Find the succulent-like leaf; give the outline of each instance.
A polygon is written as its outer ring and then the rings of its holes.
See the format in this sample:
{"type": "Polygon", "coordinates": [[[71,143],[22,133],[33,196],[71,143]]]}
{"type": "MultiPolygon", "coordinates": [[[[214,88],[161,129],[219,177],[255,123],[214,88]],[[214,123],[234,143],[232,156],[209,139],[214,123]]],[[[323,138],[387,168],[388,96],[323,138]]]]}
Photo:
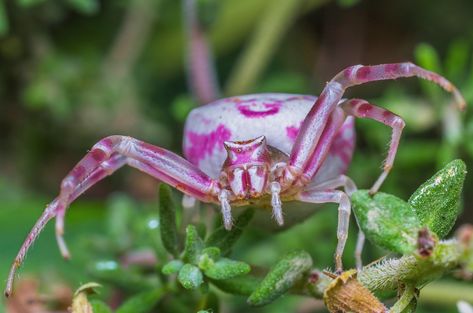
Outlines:
{"type": "Polygon", "coordinates": [[[418,188],[412,195],[408,201],[410,205],[414,208],[422,225],[426,225],[441,238],[445,237],[449,232],[453,226],[461,210],[461,194],[466,173],[466,164],[461,160],[457,159],[449,163],[418,188]]]}
{"type": "Polygon", "coordinates": [[[159,189],[159,205],[160,227],[161,238],[164,246],[168,252],[176,256],[178,251],[178,235],[176,223],[176,204],[172,196],[172,192],[169,186],[165,184],[160,184],[159,189]]]}
{"type": "Polygon", "coordinates": [[[254,209],[251,208],[247,209],[237,217],[235,224],[232,229],[233,230],[228,231],[222,226],[218,228],[210,235],[206,241],[206,246],[213,246],[218,247],[221,251],[222,255],[228,255],[228,254],[233,246],[240,237],[244,229],[248,224],[251,220],[254,214],[254,209]]]}
{"type": "Polygon", "coordinates": [[[413,207],[401,199],[391,195],[380,192],[371,197],[367,190],[359,190],[352,195],[352,201],[353,209],[359,225],[368,239],[377,245],[392,251],[400,253],[409,253],[414,251],[416,247],[419,230],[421,229],[421,224],[413,207]]]}
{"type": "Polygon", "coordinates": [[[181,269],[179,272],[178,277],[179,282],[181,283],[184,288],[189,289],[194,289],[200,286],[203,282],[203,277],[202,273],[198,267],[191,264],[185,264],[181,269]]]}
{"type": "Polygon", "coordinates": [[[164,294],[164,289],[160,288],[159,288],[143,292],[136,295],[130,298],[116,310],[116,313],[146,313],[150,312],[153,307],[157,304],[164,294]]]}
{"type": "Polygon", "coordinates": [[[186,239],[183,258],[184,262],[191,263],[197,265],[199,261],[200,256],[204,247],[204,244],[197,231],[194,225],[188,225],[186,229],[186,239]]]}
{"type": "Polygon", "coordinates": [[[210,278],[216,280],[223,280],[232,278],[243,275],[248,273],[251,269],[249,265],[243,262],[232,260],[226,258],[222,258],[216,262],[209,268],[204,271],[205,275],[210,278]]]}
{"type": "Polygon", "coordinates": [[[266,276],[256,289],[250,296],[247,301],[250,305],[259,306],[269,303],[285,293],[288,289],[295,285],[302,277],[304,273],[310,269],[312,265],[312,258],[306,251],[297,251],[288,254],[276,264],[266,276]]]}
{"type": "Polygon", "coordinates": [[[172,260],[163,266],[161,271],[162,271],[163,274],[168,275],[176,273],[182,268],[184,264],[182,261],[178,260],[172,260]]]}

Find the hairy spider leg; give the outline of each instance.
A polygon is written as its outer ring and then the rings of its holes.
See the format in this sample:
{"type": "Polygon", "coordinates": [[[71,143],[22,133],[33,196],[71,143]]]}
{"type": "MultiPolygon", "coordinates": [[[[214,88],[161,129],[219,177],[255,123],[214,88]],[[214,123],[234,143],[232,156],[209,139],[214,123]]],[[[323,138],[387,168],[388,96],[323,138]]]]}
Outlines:
{"type": "Polygon", "coordinates": [[[373,194],[377,192],[387,176],[393,165],[399,144],[401,136],[405,123],[402,118],[388,110],[383,108],[381,108],[369,103],[365,100],[359,99],[351,99],[342,103],[341,106],[345,113],[360,118],[368,118],[384,124],[392,128],[392,134],[387,157],[384,162],[382,173],[370,189],[370,193],[373,194]]]}
{"type": "Polygon", "coordinates": [[[302,125],[290,155],[288,165],[284,171],[284,190],[294,183],[294,181],[301,178],[305,168],[312,162],[314,158],[318,158],[316,151],[329,118],[341,99],[345,90],[349,87],[373,81],[397,79],[398,78],[416,76],[433,82],[439,85],[447,91],[452,93],[460,109],[465,108],[465,101],[459,91],[445,78],[435,73],[426,70],[408,62],[404,63],[385,64],[370,66],[358,65],[349,67],[339,73],[327,84],[322,92],[313,105],[302,125]]]}
{"type": "Polygon", "coordinates": [[[62,236],[64,232],[64,217],[65,211],[72,201],[87,189],[125,164],[132,166],[170,185],[183,192],[204,202],[216,202],[216,194],[219,190],[216,182],[186,160],[171,152],[159,147],[154,146],[130,137],[122,136],[111,136],[99,141],[91,150],[70,172],[61,183],[61,190],[59,196],[47,206],[45,210],[28,235],[12,265],[5,291],[6,296],[11,295],[15,272],[23,261],[27,251],[49,220],[56,216],[56,235],[61,252],[67,258],[69,254],[62,236]]]}

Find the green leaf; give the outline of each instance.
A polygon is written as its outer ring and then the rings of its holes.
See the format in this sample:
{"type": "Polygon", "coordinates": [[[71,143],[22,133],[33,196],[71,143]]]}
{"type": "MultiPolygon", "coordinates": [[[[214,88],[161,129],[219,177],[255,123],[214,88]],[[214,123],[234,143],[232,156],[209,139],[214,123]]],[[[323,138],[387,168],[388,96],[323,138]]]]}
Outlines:
{"type": "Polygon", "coordinates": [[[8,17],[6,13],[4,2],[3,0],[0,0],[0,36],[4,35],[8,32],[9,26],[8,17]]]}
{"type": "Polygon", "coordinates": [[[184,262],[191,263],[197,265],[199,261],[200,256],[204,247],[204,244],[198,233],[194,225],[188,225],[186,229],[186,239],[183,258],[184,262]]]}
{"type": "Polygon", "coordinates": [[[231,249],[236,242],[240,237],[244,229],[248,224],[251,220],[254,214],[254,209],[251,208],[247,209],[237,217],[235,224],[232,229],[233,230],[228,231],[222,226],[218,228],[210,235],[206,241],[206,246],[213,246],[218,247],[221,251],[222,255],[228,255],[231,249]]]}
{"type": "Polygon", "coordinates": [[[90,303],[92,307],[93,311],[93,313],[112,313],[112,311],[110,307],[104,302],[96,299],[92,300],[91,299],[90,303]]]}
{"type": "Polygon", "coordinates": [[[68,0],[68,1],[71,5],[73,7],[78,11],[85,14],[92,14],[97,12],[99,8],[99,4],[97,0],[68,0]]]}
{"type": "Polygon", "coordinates": [[[261,280],[253,276],[245,275],[247,276],[241,276],[230,279],[222,280],[211,280],[212,284],[221,290],[227,293],[231,294],[247,296],[251,295],[255,291],[259,284],[260,284],[261,280]]]}
{"type": "Polygon", "coordinates": [[[182,261],[178,260],[173,260],[164,265],[162,269],[163,270],[161,270],[163,274],[168,275],[170,275],[179,272],[181,268],[182,268],[184,264],[182,261]]]}
{"type": "Polygon", "coordinates": [[[204,271],[204,274],[208,277],[215,280],[223,280],[232,278],[243,275],[249,273],[251,269],[249,265],[243,262],[231,260],[226,258],[222,258],[216,262],[211,267],[204,271]]]}
{"type": "Polygon", "coordinates": [[[116,310],[116,313],[147,313],[151,311],[154,306],[155,306],[165,293],[162,288],[156,289],[140,293],[130,298],[122,305],[116,310]]]}
{"type": "Polygon", "coordinates": [[[199,268],[191,264],[185,264],[181,269],[179,272],[178,277],[179,282],[181,283],[184,288],[189,289],[194,289],[200,286],[203,282],[203,277],[202,273],[199,268]]]}
{"type": "Polygon", "coordinates": [[[266,276],[254,292],[250,296],[247,301],[250,305],[257,306],[264,305],[271,302],[285,293],[290,288],[296,284],[302,277],[304,273],[311,269],[312,263],[312,258],[306,251],[297,251],[288,254],[276,264],[266,276]]]}
{"type": "Polygon", "coordinates": [[[379,192],[372,197],[369,194],[367,190],[362,190],[355,192],[352,196],[352,200],[353,210],[357,218],[358,224],[368,239],[378,246],[400,253],[410,253],[416,249],[418,233],[421,228],[421,224],[413,207],[404,201],[392,195],[379,192]]]}
{"type": "Polygon", "coordinates": [[[176,223],[176,204],[172,196],[172,190],[168,185],[164,184],[160,184],[159,189],[159,205],[160,227],[161,238],[164,246],[168,252],[176,256],[178,252],[178,235],[176,223]]]}
{"type": "Polygon", "coordinates": [[[453,226],[461,210],[461,194],[466,173],[466,164],[461,160],[457,159],[449,163],[443,168],[418,188],[412,195],[408,201],[410,205],[414,208],[417,215],[422,225],[426,225],[441,238],[445,237],[449,232],[453,226]]]}

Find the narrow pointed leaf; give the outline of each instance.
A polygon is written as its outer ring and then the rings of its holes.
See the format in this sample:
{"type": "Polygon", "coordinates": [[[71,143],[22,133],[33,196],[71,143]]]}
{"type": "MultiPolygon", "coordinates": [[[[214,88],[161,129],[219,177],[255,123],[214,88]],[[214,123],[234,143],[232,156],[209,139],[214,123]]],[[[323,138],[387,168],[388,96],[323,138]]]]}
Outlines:
{"type": "Polygon", "coordinates": [[[116,313],[147,313],[151,311],[154,306],[155,306],[165,293],[162,288],[160,288],[140,293],[130,298],[121,306],[116,310],[116,313]]]}
{"type": "Polygon", "coordinates": [[[237,295],[248,296],[252,294],[260,284],[261,280],[253,276],[245,275],[246,276],[241,276],[230,279],[222,280],[211,280],[212,284],[221,290],[227,293],[237,295]]]}
{"type": "Polygon", "coordinates": [[[232,229],[228,231],[222,226],[218,228],[210,235],[206,241],[206,246],[214,246],[220,248],[222,255],[228,255],[234,245],[240,237],[244,229],[248,224],[251,220],[254,214],[254,209],[250,208],[247,209],[237,217],[235,224],[232,229]]]}
{"type": "Polygon", "coordinates": [[[194,289],[200,286],[203,282],[203,277],[202,273],[199,268],[193,265],[189,264],[185,264],[181,269],[179,272],[178,277],[179,282],[181,283],[184,288],[189,289],[194,289]]]}
{"type": "Polygon", "coordinates": [[[243,275],[248,273],[251,269],[249,265],[243,262],[231,260],[226,258],[222,258],[216,262],[208,269],[204,271],[205,275],[210,278],[216,280],[223,280],[232,278],[243,275]]]}
{"type": "Polygon", "coordinates": [[[176,223],[176,204],[174,200],[173,202],[172,192],[169,186],[165,184],[160,184],[159,189],[159,205],[160,227],[161,238],[164,246],[168,252],[176,256],[178,251],[178,235],[176,223]]]}
{"type": "Polygon", "coordinates": [[[457,159],[448,164],[423,184],[413,193],[408,202],[414,209],[421,223],[427,226],[441,238],[445,237],[449,233],[461,211],[461,194],[466,173],[466,164],[461,160],[457,159]]]}
{"type": "Polygon", "coordinates": [[[204,247],[204,244],[198,233],[194,225],[188,225],[186,229],[186,239],[184,252],[183,259],[185,262],[190,263],[197,265],[199,261],[200,256],[204,247]]]}
{"type": "Polygon", "coordinates": [[[352,201],[353,209],[359,225],[365,234],[367,239],[379,246],[392,251],[400,253],[408,253],[412,252],[416,249],[418,234],[421,228],[421,224],[413,207],[401,199],[391,195],[380,192],[371,197],[366,189],[355,192],[352,196],[352,201]]]}
{"type": "Polygon", "coordinates": [[[271,302],[282,295],[295,285],[312,266],[312,258],[306,251],[297,251],[288,254],[276,264],[266,276],[254,292],[250,296],[247,301],[249,305],[258,306],[264,305],[271,302]]]}

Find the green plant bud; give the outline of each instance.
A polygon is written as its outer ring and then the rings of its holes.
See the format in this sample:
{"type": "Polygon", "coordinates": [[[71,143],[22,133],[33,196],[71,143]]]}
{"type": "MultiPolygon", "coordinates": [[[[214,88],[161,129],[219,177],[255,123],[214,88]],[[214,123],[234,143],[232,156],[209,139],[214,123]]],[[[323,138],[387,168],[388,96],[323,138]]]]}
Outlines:
{"type": "Polygon", "coordinates": [[[466,168],[465,163],[461,160],[457,159],[449,163],[423,184],[413,193],[408,201],[410,205],[414,208],[417,215],[422,225],[428,226],[430,230],[437,234],[441,238],[445,237],[449,232],[453,226],[461,210],[461,194],[466,173],[466,168]]]}
{"type": "Polygon", "coordinates": [[[251,269],[249,265],[243,262],[231,260],[226,258],[222,258],[216,262],[209,268],[204,271],[205,275],[210,278],[216,280],[221,280],[233,278],[242,275],[249,273],[251,269]]]}
{"type": "Polygon", "coordinates": [[[220,258],[221,254],[221,252],[219,248],[217,247],[208,247],[202,250],[203,255],[204,254],[208,254],[207,255],[214,260],[218,260],[220,258]]]}
{"type": "Polygon", "coordinates": [[[172,196],[172,192],[169,186],[165,184],[160,184],[159,189],[159,205],[160,227],[160,232],[163,245],[170,254],[176,256],[178,251],[178,235],[176,223],[176,204],[172,196]]]}
{"type": "Polygon", "coordinates": [[[301,279],[304,273],[311,269],[312,263],[312,258],[306,251],[297,251],[288,254],[273,267],[256,289],[249,297],[247,301],[249,305],[257,306],[261,306],[271,302],[285,293],[301,279]]]}
{"type": "Polygon", "coordinates": [[[182,261],[178,260],[172,260],[163,266],[161,272],[166,275],[170,275],[179,272],[179,270],[183,267],[184,263],[182,261]]]}
{"type": "Polygon", "coordinates": [[[398,253],[411,253],[416,249],[419,230],[422,228],[414,209],[406,202],[394,196],[380,192],[371,197],[366,189],[355,192],[352,196],[352,201],[353,209],[360,227],[370,241],[379,246],[398,253]]]}
{"type": "Polygon", "coordinates": [[[151,311],[154,306],[155,306],[165,293],[163,289],[159,288],[140,293],[130,298],[121,305],[116,311],[116,313],[147,313],[151,311]]]}
{"type": "Polygon", "coordinates": [[[222,226],[218,228],[210,235],[206,241],[206,246],[214,246],[220,249],[222,255],[228,255],[231,249],[236,242],[240,237],[243,231],[248,224],[251,220],[254,214],[254,209],[251,208],[247,209],[236,218],[235,224],[230,231],[227,230],[222,226]]]}
{"type": "Polygon", "coordinates": [[[191,264],[185,264],[181,269],[179,272],[178,277],[179,282],[181,283],[184,288],[189,289],[194,289],[200,286],[203,282],[203,277],[202,273],[199,268],[191,264]]]}
{"type": "Polygon", "coordinates": [[[201,270],[205,271],[214,266],[215,262],[208,254],[204,253],[199,258],[198,266],[201,270]]]}
{"type": "Polygon", "coordinates": [[[191,263],[197,265],[199,261],[200,256],[204,247],[204,244],[197,231],[194,225],[188,225],[186,229],[186,239],[183,258],[184,262],[191,263]]]}

